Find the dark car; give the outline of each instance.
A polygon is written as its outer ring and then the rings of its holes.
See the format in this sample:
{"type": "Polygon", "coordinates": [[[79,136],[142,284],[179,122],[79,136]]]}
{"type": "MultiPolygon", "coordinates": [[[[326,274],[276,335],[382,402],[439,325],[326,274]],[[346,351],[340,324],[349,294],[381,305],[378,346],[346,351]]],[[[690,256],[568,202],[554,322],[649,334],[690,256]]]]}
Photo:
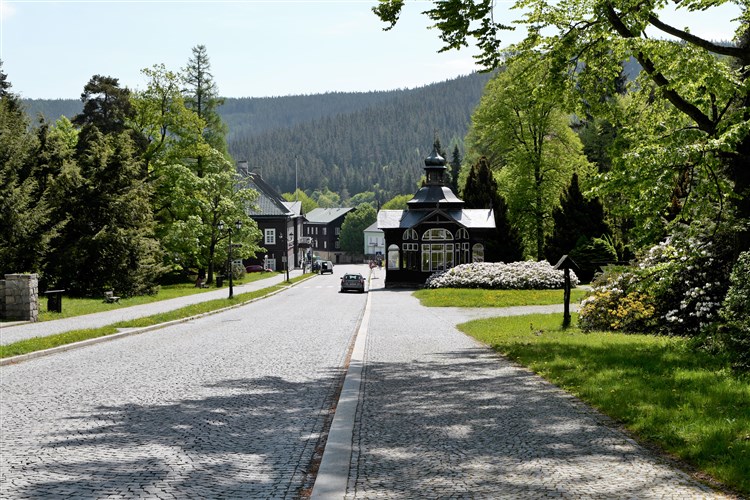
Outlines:
{"type": "Polygon", "coordinates": [[[333,274],[333,263],[330,261],[320,261],[320,274],[323,274],[328,273],[333,274]]]}
{"type": "Polygon", "coordinates": [[[341,279],[341,292],[349,290],[354,290],[363,293],[365,290],[365,279],[361,274],[357,273],[355,274],[345,274],[341,279]]]}
{"type": "Polygon", "coordinates": [[[260,272],[269,272],[272,270],[270,269],[265,268],[261,265],[249,265],[245,268],[247,273],[260,272]]]}

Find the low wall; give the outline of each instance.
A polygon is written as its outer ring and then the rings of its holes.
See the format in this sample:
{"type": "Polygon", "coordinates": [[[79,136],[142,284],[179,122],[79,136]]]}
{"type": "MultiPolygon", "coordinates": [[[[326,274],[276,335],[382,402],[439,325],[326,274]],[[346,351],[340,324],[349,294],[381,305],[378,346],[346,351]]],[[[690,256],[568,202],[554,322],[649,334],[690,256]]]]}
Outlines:
{"type": "Polygon", "coordinates": [[[16,321],[30,321],[34,322],[38,320],[39,307],[38,292],[38,279],[36,274],[6,274],[5,278],[0,286],[1,295],[0,296],[0,313],[4,319],[16,321]]]}

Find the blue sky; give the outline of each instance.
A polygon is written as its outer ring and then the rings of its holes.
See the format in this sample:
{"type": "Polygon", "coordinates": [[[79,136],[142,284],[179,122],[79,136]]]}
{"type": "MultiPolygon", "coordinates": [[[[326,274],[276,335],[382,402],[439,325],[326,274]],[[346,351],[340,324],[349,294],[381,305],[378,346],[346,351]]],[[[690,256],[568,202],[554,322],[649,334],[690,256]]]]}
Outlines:
{"type": "MultiPolygon", "coordinates": [[[[186,65],[194,45],[206,45],[215,80],[222,95],[232,97],[259,97],[351,91],[387,90],[416,87],[470,73],[475,69],[472,48],[438,54],[441,44],[436,31],[427,29],[429,21],[420,13],[431,5],[429,1],[408,0],[398,26],[387,33],[370,9],[377,0],[219,0],[211,1],[163,0],[0,0],[0,58],[13,90],[25,98],[78,98],[86,82],[95,74],[114,76],[128,88],[142,88],[146,83],[139,70],[160,63],[175,71],[186,65]]],[[[729,39],[734,32],[730,22],[738,10],[729,8],[715,13],[676,18],[665,16],[680,27],[690,26],[693,33],[713,39],[729,39]]],[[[508,1],[498,1],[496,18],[508,23],[519,16],[508,1]]],[[[521,33],[503,36],[503,42],[516,42],[521,33]]]]}

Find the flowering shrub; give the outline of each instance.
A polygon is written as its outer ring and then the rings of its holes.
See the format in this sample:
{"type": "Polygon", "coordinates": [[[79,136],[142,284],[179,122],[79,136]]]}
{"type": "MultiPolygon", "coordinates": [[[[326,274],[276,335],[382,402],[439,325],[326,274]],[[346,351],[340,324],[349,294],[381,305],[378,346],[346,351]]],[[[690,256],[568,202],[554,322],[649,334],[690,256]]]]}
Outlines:
{"type": "Polygon", "coordinates": [[[579,312],[579,326],[584,330],[619,330],[629,332],[641,331],[648,327],[649,321],[653,318],[655,310],[648,297],[635,290],[638,277],[633,272],[605,272],[595,280],[592,293],[581,302],[581,308],[579,312]]]}
{"type": "MultiPolygon", "coordinates": [[[[562,270],[556,270],[546,261],[535,262],[531,261],[522,261],[510,263],[489,263],[485,262],[458,265],[446,271],[433,274],[426,280],[425,287],[430,288],[439,288],[443,287],[458,288],[513,289],[558,289],[564,287],[564,275],[562,270]]],[[[578,279],[573,271],[571,271],[571,286],[577,286],[578,279]]]]}
{"type": "Polygon", "coordinates": [[[583,301],[578,320],[584,328],[620,329],[630,331],[649,329],[658,333],[673,335],[696,335],[704,328],[718,319],[718,312],[727,289],[728,263],[731,259],[728,254],[729,245],[718,244],[708,239],[678,235],[651,248],[634,267],[596,282],[591,296],[583,301]]]}

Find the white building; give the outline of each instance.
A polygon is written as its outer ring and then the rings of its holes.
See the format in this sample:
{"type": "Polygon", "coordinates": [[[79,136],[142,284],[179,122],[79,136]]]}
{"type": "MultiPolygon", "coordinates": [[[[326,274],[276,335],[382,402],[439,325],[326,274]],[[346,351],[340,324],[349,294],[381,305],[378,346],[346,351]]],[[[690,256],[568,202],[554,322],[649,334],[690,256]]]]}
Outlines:
{"type": "Polygon", "coordinates": [[[379,229],[377,221],[364,230],[364,254],[366,259],[372,259],[377,257],[384,258],[385,250],[385,239],[383,230],[379,229]]]}

